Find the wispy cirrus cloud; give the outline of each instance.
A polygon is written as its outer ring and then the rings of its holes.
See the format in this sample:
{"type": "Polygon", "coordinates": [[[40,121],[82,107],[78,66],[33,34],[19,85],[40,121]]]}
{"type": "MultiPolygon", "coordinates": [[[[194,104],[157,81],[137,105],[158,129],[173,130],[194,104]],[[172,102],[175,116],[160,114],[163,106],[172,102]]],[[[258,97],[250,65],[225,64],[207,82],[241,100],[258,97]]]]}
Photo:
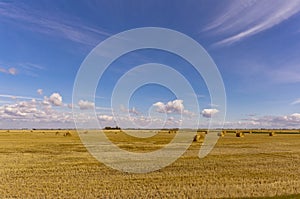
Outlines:
{"type": "Polygon", "coordinates": [[[7,68],[9,69],[3,68],[0,67],[0,72],[3,73],[12,75],[16,75],[18,72],[19,71],[15,68],[13,67],[7,68]]]}
{"type": "Polygon", "coordinates": [[[280,67],[282,68],[271,70],[273,71],[268,71],[268,76],[274,81],[278,83],[299,83],[300,81],[300,71],[298,67],[294,66],[292,67],[286,66],[284,67],[280,67]]]}
{"type": "Polygon", "coordinates": [[[300,98],[299,98],[295,100],[291,103],[291,105],[295,105],[300,104],[300,98]]]}
{"type": "Polygon", "coordinates": [[[15,75],[22,74],[36,77],[41,70],[45,70],[45,68],[43,66],[35,64],[29,63],[10,63],[0,62],[0,73],[8,74],[11,75],[15,75]]]}
{"type": "Polygon", "coordinates": [[[0,94],[0,98],[4,98],[17,99],[27,99],[32,100],[33,99],[40,100],[42,99],[32,97],[24,96],[9,95],[7,94],[0,94]]]}
{"type": "Polygon", "coordinates": [[[33,32],[36,32],[66,39],[79,43],[87,45],[94,45],[99,41],[99,37],[106,37],[111,34],[98,28],[91,27],[86,25],[81,21],[77,18],[73,18],[67,17],[60,13],[56,12],[55,15],[48,13],[38,11],[22,3],[18,2],[11,3],[9,2],[0,2],[0,21],[8,21],[11,23],[18,25],[18,27],[29,30],[33,32]]]}
{"type": "Polygon", "coordinates": [[[274,0],[270,2],[269,0],[260,0],[258,1],[254,0],[244,1],[234,0],[226,2],[227,6],[224,6],[224,8],[217,16],[204,30],[224,36],[225,38],[215,43],[214,46],[218,46],[229,45],[242,40],[246,38],[254,35],[263,31],[271,28],[290,18],[300,11],[300,0],[281,1],[283,0],[274,0]]]}

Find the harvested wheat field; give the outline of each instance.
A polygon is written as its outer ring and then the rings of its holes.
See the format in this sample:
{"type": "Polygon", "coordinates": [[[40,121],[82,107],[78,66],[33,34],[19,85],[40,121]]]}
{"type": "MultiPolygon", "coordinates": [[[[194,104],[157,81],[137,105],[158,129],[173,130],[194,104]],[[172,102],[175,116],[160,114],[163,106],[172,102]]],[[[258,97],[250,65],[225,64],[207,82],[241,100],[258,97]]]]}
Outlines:
{"type": "MultiPolygon", "coordinates": [[[[300,134],[277,134],[273,137],[266,134],[247,134],[243,139],[237,138],[234,133],[227,133],[226,136],[220,138],[215,148],[204,160],[197,157],[201,142],[193,142],[188,151],[177,161],[165,168],[151,173],[141,174],[135,174],[123,173],[109,168],[92,157],[82,144],[76,132],[71,130],[52,131],[48,130],[23,131],[19,130],[1,130],[0,135],[0,198],[228,198],[288,196],[284,198],[300,198],[300,134]]],[[[167,132],[161,132],[152,138],[134,139],[119,131],[107,131],[106,133],[111,140],[125,150],[137,151],[141,152],[158,149],[171,140],[174,135],[167,132]]],[[[85,135],[91,132],[85,130],[85,135]]]]}

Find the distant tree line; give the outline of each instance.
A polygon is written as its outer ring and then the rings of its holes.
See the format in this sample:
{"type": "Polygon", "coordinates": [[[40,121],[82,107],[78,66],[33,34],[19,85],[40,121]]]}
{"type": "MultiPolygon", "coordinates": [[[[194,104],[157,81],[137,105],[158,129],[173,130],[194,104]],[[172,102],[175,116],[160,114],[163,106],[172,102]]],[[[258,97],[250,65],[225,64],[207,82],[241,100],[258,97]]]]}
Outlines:
{"type": "Polygon", "coordinates": [[[115,127],[110,127],[108,126],[103,129],[105,130],[121,130],[121,128],[117,126],[115,127]]]}

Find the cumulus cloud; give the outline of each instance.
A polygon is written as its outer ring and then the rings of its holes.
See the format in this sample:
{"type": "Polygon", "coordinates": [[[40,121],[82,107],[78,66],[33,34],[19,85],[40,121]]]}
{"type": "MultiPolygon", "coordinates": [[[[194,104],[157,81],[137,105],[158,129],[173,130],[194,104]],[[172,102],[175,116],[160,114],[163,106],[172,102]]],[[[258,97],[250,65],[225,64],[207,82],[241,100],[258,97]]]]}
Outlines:
{"type": "Polygon", "coordinates": [[[8,106],[4,108],[4,113],[11,116],[21,116],[19,117],[23,116],[26,116],[26,113],[19,110],[17,109],[19,108],[8,106]]]}
{"type": "MultiPolygon", "coordinates": [[[[61,101],[60,95],[52,95],[49,97],[45,96],[43,100],[39,99],[31,99],[29,100],[25,99],[21,101],[9,101],[2,105],[0,103],[0,128],[45,128],[63,128],[65,127],[70,128],[74,128],[74,123],[73,116],[72,112],[68,111],[64,106],[60,106],[57,109],[53,109],[52,105],[57,104],[62,104],[61,101]]],[[[89,124],[89,123],[93,117],[93,114],[87,113],[84,113],[74,116],[80,122],[89,124]]],[[[110,117],[100,117],[100,119],[105,120],[111,120],[110,117]]],[[[9,95],[4,97],[10,97],[9,95]]]]}
{"type": "Polygon", "coordinates": [[[47,106],[51,106],[51,102],[50,104],[48,97],[45,96],[43,102],[42,100],[42,105],[47,106]]]}
{"type": "Polygon", "coordinates": [[[31,116],[36,113],[38,113],[38,109],[37,108],[38,102],[34,99],[33,99],[29,101],[23,101],[13,104],[7,104],[3,106],[0,107],[1,108],[3,113],[1,116],[7,118],[12,118],[16,117],[21,118],[26,118],[27,116],[31,116]]]}
{"type": "Polygon", "coordinates": [[[160,113],[178,113],[178,114],[182,113],[184,109],[183,100],[177,100],[179,99],[172,101],[170,101],[165,104],[162,102],[157,102],[152,105],[157,108],[156,111],[160,113]]]}
{"type": "Polygon", "coordinates": [[[244,120],[230,122],[226,122],[226,127],[229,128],[300,128],[300,113],[292,113],[294,114],[276,116],[272,115],[259,117],[253,117],[242,119],[244,120]]]}
{"type": "Polygon", "coordinates": [[[114,116],[106,115],[99,115],[98,118],[100,121],[109,122],[114,120],[113,117],[114,116]]]}
{"type": "Polygon", "coordinates": [[[43,90],[41,89],[37,89],[37,93],[40,95],[43,95],[43,90]]]}
{"type": "MultiPolygon", "coordinates": [[[[33,99],[34,100],[18,101],[12,104],[7,103],[1,106],[0,107],[0,121],[2,121],[0,124],[0,128],[35,128],[33,127],[42,128],[54,128],[61,127],[59,128],[68,127],[74,127],[74,123],[72,113],[64,110],[56,110],[52,109],[51,105],[45,106],[42,101],[33,99]]],[[[88,116],[82,115],[79,119],[84,122],[87,120],[88,116]]]]}
{"type": "Polygon", "coordinates": [[[49,98],[48,100],[52,105],[57,106],[61,106],[62,104],[62,96],[58,93],[53,93],[49,98]]]}
{"type": "Polygon", "coordinates": [[[95,105],[93,102],[91,102],[84,100],[80,100],[78,103],[79,108],[82,110],[93,109],[95,105]]]}
{"type": "Polygon", "coordinates": [[[210,118],[214,115],[220,111],[216,109],[203,109],[201,112],[201,114],[203,117],[210,118]]]}

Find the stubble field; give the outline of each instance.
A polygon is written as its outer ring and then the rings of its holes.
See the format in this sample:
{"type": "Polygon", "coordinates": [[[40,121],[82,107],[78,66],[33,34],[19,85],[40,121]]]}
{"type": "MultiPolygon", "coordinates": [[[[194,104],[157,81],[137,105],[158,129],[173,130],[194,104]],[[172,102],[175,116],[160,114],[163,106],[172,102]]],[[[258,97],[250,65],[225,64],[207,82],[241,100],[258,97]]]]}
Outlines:
{"type": "MultiPolygon", "coordinates": [[[[88,153],[75,131],[61,130],[0,130],[0,198],[226,198],[287,196],[287,198],[300,198],[300,134],[279,134],[272,136],[265,134],[245,134],[245,137],[237,138],[234,133],[228,133],[220,139],[211,153],[202,160],[197,157],[201,142],[194,142],[182,157],[167,167],[151,173],[141,174],[133,174],[120,172],[112,169],[99,162],[88,153]],[[68,131],[72,136],[64,136],[68,131]]],[[[152,138],[134,139],[119,131],[107,131],[106,133],[110,140],[125,150],[140,152],[146,152],[160,148],[171,140],[174,135],[164,131],[152,138]]]]}

